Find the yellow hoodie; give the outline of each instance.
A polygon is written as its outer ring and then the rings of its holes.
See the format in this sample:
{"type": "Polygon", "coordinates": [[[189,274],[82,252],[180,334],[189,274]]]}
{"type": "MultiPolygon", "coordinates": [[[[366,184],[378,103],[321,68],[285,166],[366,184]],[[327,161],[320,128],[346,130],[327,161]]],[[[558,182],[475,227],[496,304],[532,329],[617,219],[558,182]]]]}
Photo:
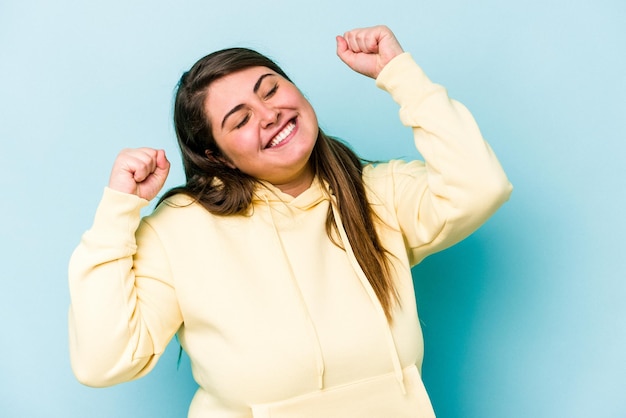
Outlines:
{"type": "Polygon", "coordinates": [[[444,87],[431,83],[407,52],[388,63],[375,82],[400,105],[400,118],[405,125],[413,127],[416,146],[426,161],[393,161],[364,168],[364,180],[371,204],[383,222],[377,227],[383,245],[392,255],[392,267],[401,302],[394,307],[391,325],[353,254],[337,212],[335,216],[343,249],[333,244],[326,234],[325,221],[329,207],[335,211],[334,199],[325,184],[315,180],[309,190],[294,198],[267,184],[257,188],[250,216],[217,217],[183,196],[176,196],[142,220],[139,211],[148,201],[106,188],[91,229],[84,234],[70,261],[70,348],[73,371],[82,383],[92,386],[108,386],[140,377],[151,371],[176,331],[191,360],[193,375],[199,387],[190,407],[189,417],[433,417],[434,413],[420,377],[423,349],[410,268],[428,255],[452,245],[473,232],[507,200],[512,189],[498,161],[482,137],[470,113],[459,103],[449,99],[444,87]]]}

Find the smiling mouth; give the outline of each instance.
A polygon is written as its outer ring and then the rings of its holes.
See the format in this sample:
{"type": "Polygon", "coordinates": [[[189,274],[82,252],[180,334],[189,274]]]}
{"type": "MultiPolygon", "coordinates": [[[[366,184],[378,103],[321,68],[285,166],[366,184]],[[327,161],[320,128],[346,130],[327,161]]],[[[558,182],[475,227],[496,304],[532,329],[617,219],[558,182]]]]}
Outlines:
{"type": "Polygon", "coordinates": [[[282,130],[270,141],[266,147],[266,149],[275,147],[280,144],[292,133],[296,126],[295,119],[290,120],[283,130],[282,130]]]}

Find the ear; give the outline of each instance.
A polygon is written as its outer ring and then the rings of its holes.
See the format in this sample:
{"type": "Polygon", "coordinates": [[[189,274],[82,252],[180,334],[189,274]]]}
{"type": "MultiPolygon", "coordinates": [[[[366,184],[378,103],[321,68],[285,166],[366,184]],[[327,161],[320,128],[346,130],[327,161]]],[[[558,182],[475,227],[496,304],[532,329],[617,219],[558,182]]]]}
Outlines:
{"type": "Polygon", "coordinates": [[[212,150],[206,149],[205,152],[205,156],[211,161],[215,163],[223,164],[232,169],[236,169],[237,167],[227,158],[220,153],[212,150]]]}

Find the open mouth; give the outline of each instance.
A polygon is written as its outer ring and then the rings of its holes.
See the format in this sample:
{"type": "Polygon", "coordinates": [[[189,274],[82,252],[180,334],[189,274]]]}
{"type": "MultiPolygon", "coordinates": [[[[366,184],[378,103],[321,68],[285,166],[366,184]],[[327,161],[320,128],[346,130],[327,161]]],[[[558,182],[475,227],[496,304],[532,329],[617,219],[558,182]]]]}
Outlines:
{"type": "Polygon", "coordinates": [[[284,128],[270,141],[266,147],[266,149],[272,148],[277,146],[280,144],[292,133],[296,126],[295,118],[290,120],[284,128]]]}

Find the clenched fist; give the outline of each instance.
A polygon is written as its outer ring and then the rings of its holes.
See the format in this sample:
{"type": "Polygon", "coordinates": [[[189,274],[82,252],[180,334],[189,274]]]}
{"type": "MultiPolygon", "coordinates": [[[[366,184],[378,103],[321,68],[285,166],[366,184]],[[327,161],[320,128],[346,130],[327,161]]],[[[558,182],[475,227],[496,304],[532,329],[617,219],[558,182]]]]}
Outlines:
{"type": "Polygon", "coordinates": [[[165,155],[165,151],[149,148],[139,148],[135,149],[124,149],[118,155],[114,163],[109,180],[109,188],[122,192],[136,195],[147,200],[153,199],[159,192],[163,186],[167,178],[169,172],[170,164],[165,155]]]}
{"type": "Polygon", "coordinates": [[[380,72],[388,62],[398,55],[404,52],[391,30],[385,26],[375,26],[373,27],[355,29],[347,32],[342,36],[336,36],[337,46],[337,54],[342,61],[355,71],[372,78],[377,78],[380,72]]]}

